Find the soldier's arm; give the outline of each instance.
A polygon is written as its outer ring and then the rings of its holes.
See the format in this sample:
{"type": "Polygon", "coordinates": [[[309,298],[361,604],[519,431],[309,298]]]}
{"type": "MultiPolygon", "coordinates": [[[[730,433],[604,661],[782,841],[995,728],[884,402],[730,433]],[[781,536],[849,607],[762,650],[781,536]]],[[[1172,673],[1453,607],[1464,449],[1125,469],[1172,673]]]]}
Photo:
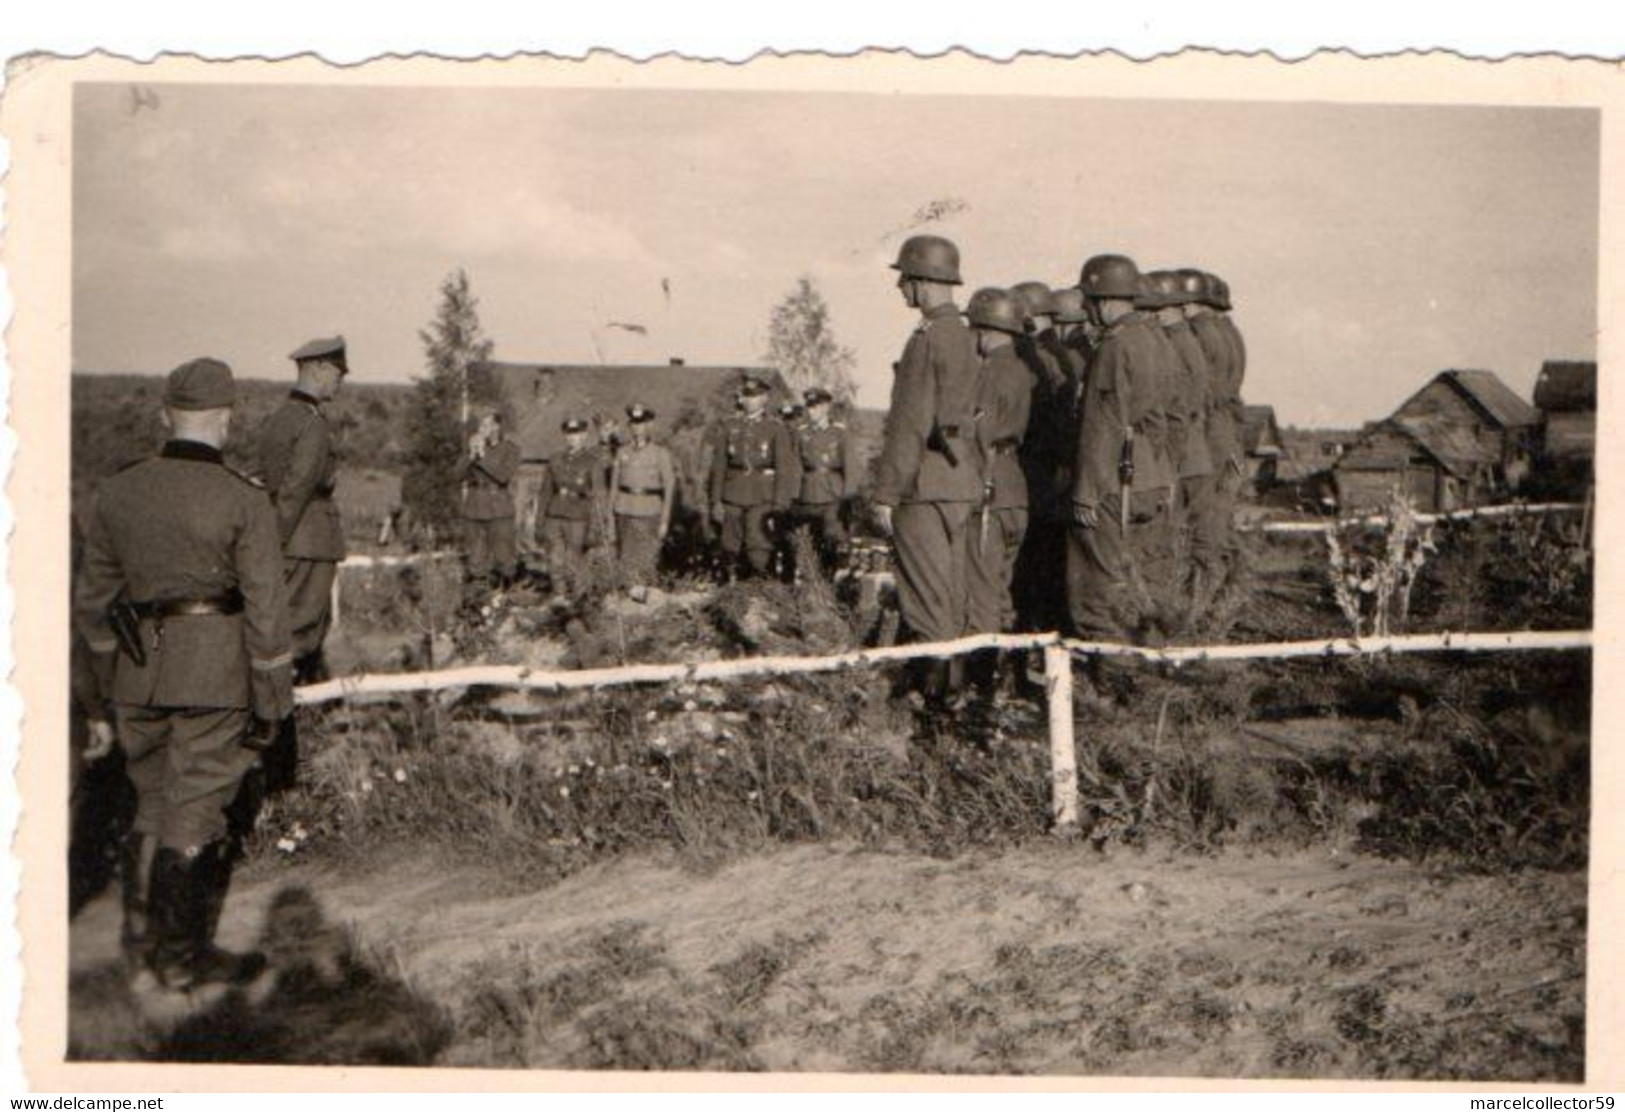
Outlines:
{"type": "Polygon", "coordinates": [[[843,431],[839,441],[840,455],[840,464],[842,472],[842,498],[852,498],[858,494],[861,477],[861,469],[855,448],[855,439],[851,431],[848,429],[843,431]]]}
{"type": "Polygon", "coordinates": [[[550,461],[544,468],[537,488],[536,501],[536,511],[538,519],[545,517],[553,495],[554,483],[554,468],[550,461]]]}
{"type": "Polygon", "coordinates": [[[774,440],[775,475],[774,490],[774,508],[782,512],[790,507],[799,489],[802,467],[799,448],[789,429],[780,423],[776,430],[774,440]]]}
{"type": "Polygon", "coordinates": [[[929,347],[924,333],[916,333],[910,340],[897,367],[885,427],[885,433],[874,496],[876,504],[895,506],[916,480],[935,409],[935,385],[931,371],[929,347]]]}
{"type": "Polygon", "coordinates": [[[723,491],[728,463],[727,456],[727,446],[728,436],[726,427],[716,429],[711,441],[711,464],[707,475],[708,497],[709,506],[713,512],[722,505],[723,491]]]}
{"type": "Polygon", "coordinates": [[[234,554],[239,587],[244,603],[243,631],[250,670],[251,711],[257,719],[276,722],[293,712],[291,634],[276,516],[268,500],[256,491],[248,494],[246,516],[237,538],[234,554]]]}
{"type": "Polygon", "coordinates": [[[663,538],[669,529],[677,488],[677,470],[674,456],[669,448],[662,448],[659,458],[659,473],[663,492],[660,525],[660,533],[663,538]]]}
{"type": "Polygon", "coordinates": [[[108,617],[109,607],[126,587],[126,577],[111,543],[102,515],[102,507],[98,501],[85,536],[83,558],[73,590],[72,612],[75,627],[88,648],[88,670],[81,678],[86,712],[92,719],[109,720],[112,676],[118,644],[108,617]]]}
{"type": "Polygon", "coordinates": [[[306,508],[319,486],[330,451],[330,437],[320,418],[310,417],[291,446],[289,465],[280,485],[272,493],[275,502],[277,531],[284,546],[289,542],[306,508]]]}
{"type": "Polygon", "coordinates": [[[1004,425],[1003,438],[1013,438],[1020,442],[1025,438],[1031,415],[1031,408],[1034,382],[1031,377],[1024,374],[1014,383],[1008,402],[1008,408],[1004,425]]]}
{"type": "Polygon", "coordinates": [[[510,441],[504,441],[499,445],[482,455],[475,463],[478,468],[500,485],[505,486],[510,484],[518,468],[518,448],[510,441]]]}

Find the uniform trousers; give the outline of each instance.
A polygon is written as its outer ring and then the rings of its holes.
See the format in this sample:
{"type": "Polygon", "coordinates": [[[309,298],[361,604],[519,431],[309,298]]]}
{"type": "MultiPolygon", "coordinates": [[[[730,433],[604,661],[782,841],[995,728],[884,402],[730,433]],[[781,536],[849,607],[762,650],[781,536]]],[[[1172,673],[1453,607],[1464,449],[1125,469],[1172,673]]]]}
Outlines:
{"type": "Polygon", "coordinates": [[[660,519],[656,516],[639,516],[616,514],[618,561],[629,584],[636,586],[650,586],[656,582],[661,545],[659,530],[660,519]]]}
{"type": "Polygon", "coordinates": [[[1140,628],[1149,596],[1154,598],[1153,577],[1160,568],[1153,567],[1149,576],[1144,561],[1171,560],[1171,532],[1166,490],[1151,490],[1132,493],[1130,523],[1126,536],[1122,527],[1119,497],[1106,498],[1095,507],[1096,524],[1090,527],[1074,524],[1069,528],[1066,568],[1066,594],[1071,625],[1075,636],[1096,640],[1129,640],[1140,628]]]}
{"type": "Polygon", "coordinates": [[[966,572],[968,525],[973,506],[970,502],[911,502],[897,506],[893,512],[894,547],[897,561],[897,589],[902,621],[916,640],[932,641],[953,639],[964,633],[966,618],[966,572]]]}
{"type": "Polygon", "coordinates": [[[542,533],[554,578],[562,582],[567,588],[574,584],[584,564],[589,540],[590,524],[588,520],[548,516],[542,520],[542,533]]]}
{"type": "Polygon", "coordinates": [[[516,522],[513,516],[491,519],[465,519],[465,541],[468,576],[475,579],[484,579],[494,574],[503,579],[511,579],[517,571],[516,522]]]}
{"type": "Polygon", "coordinates": [[[772,566],[773,540],[768,527],[768,519],[775,511],[771,504],[740,506],[725,503],[721,537],[723,552],[736,559],[743,553],[752,572],[759,575],[767,574],[772,566]]]}
{"type": "Polygon", "coordinates": [[[1024,506],[986,510],[977,507],[968,522],[967,553],[967,632],[980,633],[1008,631],[1014,628],[1015,612],[1012,590],[1016,565],[1028,524],[1028,511],[1024,506]]]}
{"type": "Polygon", "coordinates": [[[296,660],[319,659],[331,622],[332,589],[337,572],[337,561],[315,560],[289,557],[284,560],[284,578],[289,609],[292,653],[296,660]]]}
{"type": "Polygon", "coordinates": [[[225,836],[228,830],[227,809],[237,796],[243,777],[254,767],[258,754],[242,744],[251,722],[246,708],[178,708],[120,705],[116,709],[119,738],[125,753],[127,773],[137,792],[138,806],[134,830],[157,838],[159,846],[187,852],[225,836]]]}

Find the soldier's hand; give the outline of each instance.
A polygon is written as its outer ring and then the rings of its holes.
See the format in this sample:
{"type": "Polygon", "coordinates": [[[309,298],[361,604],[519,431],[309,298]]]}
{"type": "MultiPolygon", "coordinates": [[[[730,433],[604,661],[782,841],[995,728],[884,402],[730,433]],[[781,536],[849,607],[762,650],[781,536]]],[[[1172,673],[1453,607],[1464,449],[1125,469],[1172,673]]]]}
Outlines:
{"type": "Polygon", "coordinates": [[[875,521],[884,535],[891,537],[894,531],[893,520],[893,509],[890,505],[876,504],[874,507],[875,521]]]}
{"type": "Polygon", "coordinates": [[[262,718],[255,714],[249,729],[242,742],[244,746],[257,752],[265,752],[273,747],[280,731],[280,723],[277,719],[262,718]]]}
{"type": "Polygon", "coordinates": [[[88,722],[90,741],[83,754],[85,761],[90,762],[100,761],[110,755],[117,744],[116,730],[111,722],[104,719],[93,719],[88,722]]]}
{"type": "Polygon", "coordinates": [[[1074,522],[1083,528],[1092,529],[1098,527],[1098,515],[1094,506],[1080,503],[1073,503],[1072,509],[1074,522]]]}
{"type": "Polygon", "coordinates": [[[659,526],[657,534],[657,539],[663,543],[666,539],[670,529],[670,521],[662,520],[659,526]]]}

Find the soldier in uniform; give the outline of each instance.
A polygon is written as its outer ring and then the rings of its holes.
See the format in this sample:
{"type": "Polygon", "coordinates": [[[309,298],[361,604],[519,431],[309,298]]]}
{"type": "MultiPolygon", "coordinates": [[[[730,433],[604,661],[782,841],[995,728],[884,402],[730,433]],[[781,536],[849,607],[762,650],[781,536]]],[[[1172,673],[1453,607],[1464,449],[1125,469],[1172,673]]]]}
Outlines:
{"type": "Polygon", "coordinates": [[[337,394],[348,367],[343,337],[313,340],[290,354],[297,368],[297,385],[263,425],[258,436],[260,468],[277,512],[278,529],[283,549],[297,683],[315,682],[327,677],[322,649],[331,619],[332,587],[338,566],[347,552],[340,517],[333,499],[337,468],[333,434],[321,406],[337,394]]]}
{"type": "Polygon", "coordinates": [[[728,419],[716,440],[709,478],[709,497],[712,523],[721,526],[723,551],[730,577],[737,573],[742,555],[749,575],[770,575],[774,546],[772,531],[775,515],[782,515],[789,509],[799,481],[799,466],[791,433],[784,423],[767,415],[769,385],[758,377],[746,376],[739,389],[740,412],[728,419]]]}
{"type": "Polygon", "coordinates": [[[797,435],[797,453],[799,461],[799,486],[793,506],[793,516],[802,526],[814,529],[819,551],[827,572],[836,562],[847,541],[846,527],[842,516],[844,506],[856,494],[860,476],[851,437],[845,425],[831,419],[833,396],[827,389],[815,387],[803,391],[807,419],[797,435]]]}
{"type": "Polygon", "coordinates": [[[610,480],[612,539],[617,548],[620,564],[635,596],[640,596],[656,581],[660,551],[669,531],[676,492],[676,465],[670,450],[650,437],[656,413],[640,403],[627,406],[629,440],[615,454],[610,480]]]}
{"type": "MultiPolygon", "coordinates": [[[[962,635],[966,621],[968,528],[971,511],[982,495],[982,478],[971,432],[980,365],[973,340],[954,303],[953,286],[961,284],[958,249],[950,240],[924,234],[906,239],[892,268],[899,272],[898,287],[906,304],[922,317],[898,360],[880,453],[874,499],[879,526],[894,537],[900,611],[908,634],[920,640],[947,640],[962,635]]],[[[958,692],[960,668],[937,661],[921,669],[919,676],[927,702],[942,707],[958,692]]]]}
{"type": "Polygon", "coordinates": [[[1242,409],[1241,389],[1245,371],[1245,348],[1239,332],[1226,311],[1230,303],[1228,288],[1212,275],[1189,268],[1179,273],[1192,298],[1183,306],[1192,332],[1211,370],[1206,427],[1214,477],[1212,499],[1197,527],[1206,561],[1207,589],[1212,589],[1230,542],[1235,504],[1246,476],[1241,437],[1242,409]]]}
{"type": "MultiPolygon", "coordinates": [[[[1027,281],[1010,288],[1027,313],[1026,331],[1016,340],[1016,352],[1033,373],[1033,417],[1022,446],[1021,460],[1026,476],[1031,515],[1016,574],[1016,605],[1020,627],[1032,630],[1062,629],[1066,614],[1065,601],[1052,586],[1064,581],[1067,532],[1071,518],[1069,477],[1076,440],[1076,412],[1079,387],[1086,359],[1063,339],[1058,323],[1063,303],[1044,282],[1027,281]]],[[[1074,297],[1079,316],[1083,299],[1077,290],[1061,291],[1074,297]]]]}
{"type": "Polygon", "coordinates": [[[1145,289],[1137,265],[1126,256],[1111,254],[1093,256],[1083,267],[1079,285],[1102,332],[1086,375],[1072,492],[1074,524],[1068,554],[1067,592],[1073,627],[1080,637],[1115,640],[1138,631],[1145,601],[1145,583],[1136,584],[1138,559],[1148,548],[1136,533],[1160,534],[1174,482],[1163,424],[1165,343],[1153,318],[1135,308],[1145,289]]]}
{"type": "Polygon", "coordinates": [[[158,456],[129,466],[104,482],[88,527],[83,567],[73,595],[74,622],[92,651],[97,694],[92,733],[103,737],[113,721],[139,799],[126,890],[123,942],[133,965],[150,970],[167,989],[252,978],[261,963],[255,955],[229,954],[212,943],[238,846],[228,816],[258,755],[292,709],[292,647],[277,514],[263,486],[225,467],[221,453],[235,400],[234,378],[225,363],[205,358],[185,363],[170,374],[163,398],[170,438],[158,456]]]}
{"type": "Polygon", "coordinates": [[[520,466],[519,446],[505,438],[501,413],[489,411],[480,414],[475,431],[470,437],[467,455],[462,464],[460,477],[464,485],[463,511],[468,577],[475,585],[503,587],[511,583],[517,572],[516,506],[512,487],[520,466]]]}
{"type": "MultiPolygon", "coordinates": [[[[983,463],[984,492],[969,521],[967,631],[979,633],[1010,631],[1015,625],[1015,608],[1011,592],[1016,564],[1028,524],[1028,487],[1019,454],[1027,428],[1035,377],[1028,364],[1018,356],[1014,343],[1026,333],[1027,309],[1013,292],[987,287],[972,295],[965,314],[982,361],[976,408],[976,440],[983,463]]],[[[973,679],[978,689],[991,696],[997,684],[999,652],[992,650],[978,654],[973,663],[973,679]]]]}
{"type": "Polygon", "coordinates": [[[538,496],[537,514],[543,524],[543,535],[556,583],[568,591],[574,590],[589,548],[596,538],[598,523],[604,511],[604,469],[601,454],[588,445],[588,422],[578,417],[569,417],[560,425],[565,438],[565,449],[549,458],[538,496]]]}

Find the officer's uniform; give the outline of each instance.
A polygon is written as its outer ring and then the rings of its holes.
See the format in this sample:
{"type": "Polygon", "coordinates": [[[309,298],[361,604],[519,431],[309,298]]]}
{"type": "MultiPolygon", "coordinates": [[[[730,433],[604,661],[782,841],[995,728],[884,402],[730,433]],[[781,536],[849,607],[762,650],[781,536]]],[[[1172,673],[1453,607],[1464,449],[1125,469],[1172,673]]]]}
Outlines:
{"type": "Polygon", "coordinates": [[[1167,357],[1160,329],[1154,319],[1136,309],[1105,329],[1086,376],[1074,470],[1073,503],[1096,511],[1094,528],[1074,527],[1069,547],[1067,591],[1073,627],[1080,636],[1100,638],[1122,637],[1139,625],[1140,601],[1132,583],[1139,530],[1155,533],[1166,514],[1174,476],[1167,453],[1163,410],[1166,393],[1161,384],[1167,357]],[[1133,429],[1133,469],[1129,504],[1130,536],[1124,536],[1121,520],[1122,490],[1119,466],[1128,429],[1133,429]]]}
{"type": "MultiPolygon", "coordinates": [[[[183,963],[207,948],[229,877],[228,810],[257,757],[249,743],[254,718],[271,724],[292,713],[292,648],[277,514],[264,487],[225,467],[219,449],[194,441],[170,440],[157,457],[127,467],[104,482],[87,529],[83,566],[73,597],[75,623],[95,656],[101,697],[113,713],[139,803],[134,830],[156,845],[149,896],[155,946],[166,948],[166,960],[183,963]],[[115,600],[130,606],[142,663],[132,646],[121,649],[109,611],[115,600]]],[[[172,373],[164,404],[176,409],[214,409],[232,405],[234,389],[229,369],[215,360],[196,360],[172,373]]],[[[265,729],[255,729],[252,739],[268,738],[265,729]]]]}
{"type": "Polygon", "coordinates": [[[849,431],[842,422],[826,422],[822,424],[808,423],[799,430],[796,440],[800,477],[793,508],[795,518],[801,523],[815,529],[819,548],[826,562],[831,561],[848,538],[842,517],[842,506],[857,493],[859,471],[849,431]]]}
{"type": "Polygon", "coordinates": [[[516,508],[512,486],[520,466],[520,451],[516,443],[505,439],[486,447],[479,457],[471,455],[463,463],[461,478],[465,484],[463,511],[467,557],[466,575],[475,580],[486,580],[494,574],[500,583],[510,581],[517,572],[516,529],[516,508]]]}
{"type": "Polygon", "coordinates": [[[967,536],[970,513],[982,494],[982,482],[972,432],[979,364],[972,337],[955,306],[947,302],[928,312],[909,338],[896,369],[879,462],[873,501],[892,507],[899,604],[905,627],[919,640],[945,640],[959,636],[965,629],[967,536]]]}
{"type": "MultiPolygon", "coordinates": [[[[318,400],[296,388],[263,425],[258,438],[260,470],[274,504],[284,559],[286,587],[297,672],[301,679],[320,679],[324,673],[322,647],[330,625],[332,588],[338,565],[347,552],[339,511],[333,499],[338,466],[333,433],[318,400]]],[[[290,354],[296,363],[309,359],[343,360],[345,347],[341,338],[313,341],[290,354]]]]}
{"type": "Polygon", "coordinates": [[[1188,534],[1191,561],[1196,568],[1205,572],[1211,570],[1215,549],[1211,526],[1214,491],[1214,470],[1208,437],[1208,422],[1212,369],[1188,322],[1182,319],[1164,327],[1164,333],[1179,356],[1181,373],[1177,398],[1184,410],[1184,434],[1178,459],[1179,493],[1179,522],[1188,534]]]}
{"type": "Polygon", "coordinates": [[[1034,387],[1033,373],[1012,346],[995,349],[982,364],[977,405],[977,437],[984,460],[985,497],[973,513],[969,525],[967,626],[972,633],[1008,631],[1014,627],[1015,609],[1011,591],[1017,560],[1028,527],[1029,491],[1019,455],[1028,425],[1034,387]]]}
{"type": "Polygon", "coordinates": [[[729,417],[716,441],[710,475],[710,502],[714,512],[721,508],[723,553],[733,562],[743,554],[752,573],[763,576],[770,571],[774,541],[768,530],[768,517],[788,511],[799,484],[799,463],[791,433],[782,421],[771,418],[764,412],[752,416],[742,413],[729,417]]]}
{"type": "MultiPolygon", "coordinates": [[[[647,587],[656,581],[662,538],[662,522],[669,522],[670,507],[676,491],[676,464],[667,446],[650,441],[640,445],[632,441],[621,447],[614,460],[611,483],[612,510],[620,565],[630,584],[647,587]]],[[[634,405],[628,414],[647,414],[642,417],[631,417],[637,423],[654,419],[652,411],[634,405]]]]}
{"type": "Polygon", "coordinates": [[[537,512],[543,523],[543,535],[555,574],[569,581],[578,574],[589,547],[597,534],[596,524],[604,509],[604,464],[602,454],[595,448],[584,446],[578,449],[564,448],[549,459],[538,500],[537,512]]]}

